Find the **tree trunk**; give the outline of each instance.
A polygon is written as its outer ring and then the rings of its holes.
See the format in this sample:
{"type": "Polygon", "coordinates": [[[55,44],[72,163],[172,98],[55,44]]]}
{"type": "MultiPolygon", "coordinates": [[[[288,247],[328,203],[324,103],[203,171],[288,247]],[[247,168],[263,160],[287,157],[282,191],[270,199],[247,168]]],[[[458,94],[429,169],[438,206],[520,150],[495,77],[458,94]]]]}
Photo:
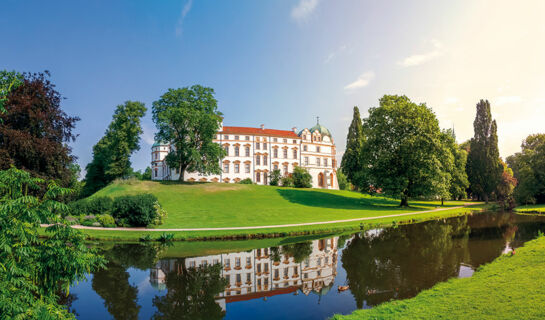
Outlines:
{"type": "Polygon", "coordinates": [[[441,201],[441,206],[444,206],[444,199],[442,196],[441,201]]]}
{"type": "Polygon", "coordinates": [[[408,201],[408,196],[406,192],[404,192],[401,197],[401,201],[400,206],[403,207],[407,207],[409,206],[408,201]]]}
{"type": "Polygon", "coordinates": [[[180,165],[179,168],[179,173],[180,171],[178,181],[180,182],[184,182],[184,173],[187,166],[180,165]]]}
{"type": "Polygon", "coordinates": [[[484,197],[485,202],[487,205],[489,201],[488,197],[488,194],[485,194],[484,197]]]}

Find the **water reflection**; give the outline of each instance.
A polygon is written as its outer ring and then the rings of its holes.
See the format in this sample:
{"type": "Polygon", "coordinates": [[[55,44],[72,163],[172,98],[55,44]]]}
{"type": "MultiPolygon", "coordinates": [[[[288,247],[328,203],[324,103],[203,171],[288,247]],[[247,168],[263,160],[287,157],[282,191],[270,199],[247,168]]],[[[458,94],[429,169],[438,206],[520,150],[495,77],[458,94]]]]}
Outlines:
{"type": "Polygon", "coordinates": [[[370,230],[356,234],[272,247],[264,247],[243,251],[179,258],[188,244],[172,248],[155,245],[113,244],[103,247],[108,262],[108,269],[93,273],[89,288],[84,284],[72,287],[73,296],[67,302],[81,320],[108,316],[115,319],[210,319],[233,318],[305,318],[324,319],[335,313],[348,313],[357,308],[367,308],[389,300],[410,298],[441,281],[454,277],[469,277],[480,264],[490,262],[506,250],[518,247],[545,228],[542,217],[521,216],[509,213],[494,213],[454,218],[392,228],[370,230]],[[338,292],[337,286],[348,286],[348,291],[338,292]]]}

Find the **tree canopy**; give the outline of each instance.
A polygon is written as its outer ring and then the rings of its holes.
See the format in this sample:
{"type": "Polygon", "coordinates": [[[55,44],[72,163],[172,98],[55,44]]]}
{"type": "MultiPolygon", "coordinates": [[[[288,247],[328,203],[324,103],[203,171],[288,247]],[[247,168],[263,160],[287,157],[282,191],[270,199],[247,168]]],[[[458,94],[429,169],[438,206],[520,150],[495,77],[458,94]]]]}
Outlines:
{"type": "Polygon", "coordinates": [[[167,165],[171,168],[177,168],[179,173],[179,180],[184,181],[184,172],[199,172],[205,174],[221,174],[221,169],[219,161],[225,156],[225,152],[219,144],[213,142],[213,138],[220,127],[222,113],[217,110],[217,102],[212,88],[195,85],[194,86],[175,89],[170,89],[153,103],[153,119],[158,130],[155,136],[156,140],[170,142],[173,148],[166,158],[167,165]]]}
{"type": "Polygon", "coordinates": [[[57,181],[63,186],[68,186],[73,176],[70,166],[75,160],[67,143],[75,141],[76,136],[73,132],[75,125],[79,118],[68,116],[61,108],[61,95],[55,90],[55,86],[48,79],[49,73],[24,74],[24,78],[20,79],[18,75],[12,75],[13,79],[9,80],[9,76],[0,75],[2,81],[21,81],[17,86],[12,87],[6,98],[5,105],[6,113],[0,114],[0,169],[7,169],[12,166],[29,171],[33,176],[57,181]]]}
{"type": "Polygon", "coordinates": [[[533,203],[545,203],[545,134],[534,134],[527,137],[521,144],[522,151],[507,158],[507,162],[509,166],[513,171],[514,177],[518,180],[518,184],[515,189],[514,193],[517,201],[522,204],[533,203]]]}
{"type": "MultiPolygon", "coordinates": [[[[7,100],[8,93],[10,92],[22,83],[23,78],[22,75],[14,71],[0,70],[0,114],[3,114],[7,112],[5,108],[5,104],[7,100]]],[[[2,121],[1,117],[0,121],[2,121]]]]}
{"type": "Polygon", "coordinates": [[[346,179],[354,185],[357,185],[359,180],[357,177],[358,173],[361,172],[361,155],[364,139],[362,121],[358,107],[354,105],[353,114],[353,118],[348,130],[346,148],[342,158],[341,165],[342,174],[343,172],[346,177],[346,179]]]}
{"type": "Polygon", "coordinates": [[[454,199],[463,199],[467,197],[466,189],[469,187],[469,183],[466,171],[467,155],[467,151],[461,146],[456,143],[456,137],[453,129],[448,129],[443,131],[443,142],[453,156],[453,161],[452,166],[448,167],[448,171],[451,177],[450,186],[448,191],[450,196],[454,199]]]}
{"type": "Polygon", "coordinates": [[[500,162],[497,133],[497,126],[496,121],[492,119],[489,100],[481,100],[476,107],[477,110],[474,122],[474,136],[470,142],[470,149],[467,162],[467,171],[471,192],[476,196],[487,201],[492,193],[496,190],[501,178],[503,170],[503,166],[500,162]]]}
{"type": "Polygon", "coordinates": [[[407,206],[409,197],[428,196],[444,196],[448,191],[450,180],[449,168],[453,165],[453,156],[442,141],[443,137],[434,113],[424,104],[416,104],[412,102],[405,96],[396,96],[386,95],[381,98],[379,107],[369,109],[369,117],[363,120],[363,131],[365,138],[361,155],[362,181],[359,185],[368,185],[380,190],[384,193],[401,198],[401,206],[407,206]]]}
{"type": "Polygon", "coordinates": [[[112,120],[105,133],[105,134],[93,148],[93,158],[86,168],[87,170],[83,192],[84,197],[90,195],[104,187],[116,178],[124,177],[128,177],[133,171],[131,167],[130,157],[136,151],[140,149],[140,136],[142,132],[141,123],[141,118],[146,114],[146,108],[142,102],[126,101],[123,105],[118,105],[114,114],[112,120]]]}

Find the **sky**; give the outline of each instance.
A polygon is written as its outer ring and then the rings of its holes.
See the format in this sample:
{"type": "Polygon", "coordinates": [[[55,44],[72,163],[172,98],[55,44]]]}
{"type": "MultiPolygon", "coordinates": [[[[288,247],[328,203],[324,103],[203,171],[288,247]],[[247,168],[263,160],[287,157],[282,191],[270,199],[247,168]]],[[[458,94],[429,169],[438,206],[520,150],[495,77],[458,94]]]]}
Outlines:
{"type": "Polygon", "coordinates": [[[178,88],[199,84],[214,88],[225,125],[286,129],[312,127],[319,115],[320,123],[331,131],[340,157],[344,150],[347,131],[352,117],[353,106],[358,106],[364,118],[369,108],[378,106],[378,100],[385,94],[407,95],[414,102],[425,103],[434,110],[443,128],[454,128],[459,142],[472,138],[476,104],[482,99],[491,101],[493,117],[497,120],[500,154],[505,157],[519,151],[521,141],[531,133],[545,133],[545,1],[462,1],[327,1],[323,0],[227,1],[192,0],[162,1],[61,1],[3,0],[0,8],[0,69],[34,72],[50,70],[52,80],[63,97],[62,107],[68,114],[81,117],[75,131],[79,135],[72,147],[80,165],[84,168],[92,157],[92,146],[102,137],[116,106],[128,100],[144,102],[149,111],[143,120],[142,148],[132,156],[134,169],[143,169],[151,163],[150,149],[154,139],[155,126],[151,118],[152,103],[170,88],[178,88]]]}

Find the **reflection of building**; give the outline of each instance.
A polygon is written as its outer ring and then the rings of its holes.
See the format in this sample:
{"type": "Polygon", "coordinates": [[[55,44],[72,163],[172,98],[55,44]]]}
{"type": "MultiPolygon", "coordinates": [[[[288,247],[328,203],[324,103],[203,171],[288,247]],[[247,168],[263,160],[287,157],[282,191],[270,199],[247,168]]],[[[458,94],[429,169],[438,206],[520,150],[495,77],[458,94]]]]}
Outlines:
{"type": "MultiPolygon", "coordinates": [[[[222,263],[222,275],[228,282],[224,292],[217,297],[218,302],[224,309],[225,303],[260,298],[264,298],[280,294],[291,293],[296,293],[298,288],[306,295],[313,291],[319,293],[324,293],[332,287],[335,278],[338,253],[337,248],[338,237],[327,239],[316,240],[311,243],[312,250],[309,256],[303,261],[299,263],[295,262],[294,258],[280,253],[280,260],[275,262],[273,256],[275,248],[262,248],[249,251],[214,255],[190,258],[185,259],[185,268],[193,268],[218,263],[222,263]]],[[[155,268],[150,269],[150,281],[155,288],[164,289],[165,275],[180,268],[175,259],[166,259],[158,262],[155,268]]]]}
{"type": "MultiPolygon", "coordinates": [[[[312,185],[317,188],[338,189],[336,170],[336,148],[331,134],[327,128],[317,123],[314,127],[297,132],[295,127],[292,131],[287,130],[265,129],[263,125],[259,128],[221,126],[215,137],[214,141],[222,146],[228,155],[221,160],[221,167],[223,172],[219,175],[212,175],[206,176],[196,172],[184,172],[184,179],[189,181],[234,183],[249,178],[255,183],[267,185],[270,172],[276,169],[280,170],[284,175],[290,174],[297,165],[306,168],[312,176],[312,185]]],[[[180,174],[177,169],[169,168],[166,163],[165,158],[173,148],[169,143],[155,143],[152,147],[152,180],[177,180],[180,174]]]]}

